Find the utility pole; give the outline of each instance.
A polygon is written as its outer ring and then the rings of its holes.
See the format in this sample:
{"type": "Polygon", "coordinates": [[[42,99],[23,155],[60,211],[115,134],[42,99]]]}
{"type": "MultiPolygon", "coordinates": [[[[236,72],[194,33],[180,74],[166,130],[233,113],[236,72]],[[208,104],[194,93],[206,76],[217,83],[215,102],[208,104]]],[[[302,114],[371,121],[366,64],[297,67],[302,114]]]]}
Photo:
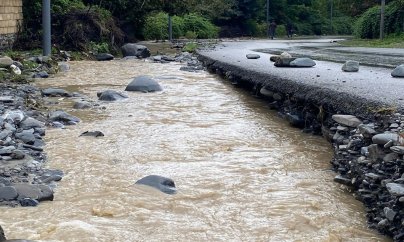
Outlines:
{"type": "Polygon", "coordinates": [[[332,34],[334,33],[333,28],[333,0],[330,0],[330,26],[331,34],[332,34]]]}
{"type": "Polygon", "coordinates": [[[269,0],[267,0],[266,5],[266,17],[267,31],[267,35],[268,39],[270,37],[269,30],[269,0]]]}
{"type": "Polygon", "coordinates": [[[384,26],[385,10],[385,0],[381,0],[381,4],[380,19],[380,39],[382,40],[384,37],[384,26]]]}
{"type": "Polygon", "coordinates": [[[168,14],[168,26],[169,36],[169,40],[171,43],[173,39],[172,36],[172,18],[170,14],[168,14]]]}
{"type": "Polygon", "coordinates": [[[43,50],[43,56],[50,56],[51,52],[51,20],[50,5],[50,1],[52,0],[42,0],[42,18],[43,36],[43,40],[42,44],[43,50]]]}

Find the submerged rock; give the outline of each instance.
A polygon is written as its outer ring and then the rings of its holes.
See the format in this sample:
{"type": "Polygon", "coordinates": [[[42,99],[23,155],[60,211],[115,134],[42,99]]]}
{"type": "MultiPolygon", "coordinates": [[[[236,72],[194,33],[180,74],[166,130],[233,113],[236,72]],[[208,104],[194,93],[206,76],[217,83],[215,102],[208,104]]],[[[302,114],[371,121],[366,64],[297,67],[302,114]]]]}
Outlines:
{"type": "Polygon", "coordinates": [[[59,88],[45,88],[47,89],[43,89],[41,92],[43,96],[58,97],[71,97],[72,95],[68,92],[66,90],[59,88]]]}
{"type": "Polygon", "coordinates": [[[63,111],[59,110],[57,111],[55,111],[49,114],[49,120],[55,122],[61,122],[64,124],[72,125],[77,123],[80,122],[80,119],[63,111]]]}
{"type": "Polygon", "coordinates": [[[157,189],[167,194],[174,194],[177,192],[174,181],[172,179],[156,175],[149,175],[137,181],[135,184],[139,184],[149,186],[157,189]]]}
{"type": "Polygon", "coordinates": [[[114,101],[121,100],[129,97],[126,95],[113,90],[107,90],[105,91],[96,93],[99,99],[99,100],[106,101],[114,101]]]}
{"type": "Polygon", "coordinates": [[[81,134],[79,135],[81,136],[85,136],[100,137],[105,135],[100,131],[86,131],[81,134]]]}
{"type": "Polygon", "coordinates": [[[109,61],[114,59],[114,56],[112,54],[106,53],[100,53],[96,55],[95,58],[99,61],[109,61]]]}

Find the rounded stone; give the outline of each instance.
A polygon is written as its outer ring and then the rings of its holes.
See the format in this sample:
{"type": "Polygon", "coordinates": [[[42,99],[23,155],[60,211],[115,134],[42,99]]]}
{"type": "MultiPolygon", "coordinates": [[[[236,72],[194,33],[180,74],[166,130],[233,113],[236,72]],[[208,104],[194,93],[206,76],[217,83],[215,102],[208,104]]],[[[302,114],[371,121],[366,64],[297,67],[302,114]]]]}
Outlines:
{"type": "Polygon", "coordinates": [[[247,54],[246,57],[248,59],[259,59],[260,57],[260,55],[256,54],[247,54]]]}
{"type": "Polygon", "coordinates": [[[162,88],[157,81],[148,76],[138,76],[131,81],[126,88],[125,91],[134,91],[147,92],[162,91],[162,88]]]}
{"type": "Polygon", "coordinates": [[[383,134],[378,134],[373,136],[372,138],[372,142],[375,144],[384,145],[390,141],[392,141],[394,142],[398,140],[398,135],[394,133],[381,133],[383,134]]]}
{"type": "Polygon", "coordinates": [[[305,57],[303,58],[297,58],[294,60],[290,62],[290,66],[293,67],[312,67],[316,65],[316,64],[312,59],[305,57]]]}
{"type": "Polygon", "coordinates": [[[392,71],[391,75],[394,77],[396,77],[403,78],[404,76],[404,64],[398,66],[392,71]]]}
{"type": "Polygon", "coordinates": [[[18,196],[17,190],[14,187],[10,186],[6,186],[4,187],[0,187],[0,200],[10,201],[16,199],[18,196]]]}
{"type": "Polygon", "coordinates": [[[350,60],[345,62],[341,69],[346,72],[358,72],[359,70],[359,62],[357,61],[352,61],[350,60]]]}

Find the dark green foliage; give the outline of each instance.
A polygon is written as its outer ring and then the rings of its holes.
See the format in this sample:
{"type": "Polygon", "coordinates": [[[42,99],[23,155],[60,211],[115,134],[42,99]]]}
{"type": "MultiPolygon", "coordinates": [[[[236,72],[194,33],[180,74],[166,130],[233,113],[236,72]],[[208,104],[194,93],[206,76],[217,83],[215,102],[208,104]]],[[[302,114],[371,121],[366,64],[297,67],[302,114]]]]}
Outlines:
{"type": "MultiPolygon", "coordinates": [[[[163,40],[168,39],[168,13],[160,12],[155,14],[150,15],[146,18],[145,27],[144,25],[143,35],[145,39],[152,40],[163,40]]],[[[178,38],[182,36],[184,32],[183,33],[184,26],[182,18],[175,16],[172,17],[172,22],[173,38],[178,38]]]]}
{"type": "MultiPolygon", "coordinates": [[[[354,35],[359,38],[363,38],[368,39],[378,38],[380,34],[380,6],[376,6],[371,8],[364,13],[360,17],[356,22],[354,28],[354,35]]],[[[398,33],[402,32],[404,28],[403,25],[403,12],[402,3],[398,1],[396,2],[393,1],[385,7],[385,32],[387,35],[393,33],[398,33]]]]}
{"type": "MultiPolygon", "coordinates": [[[[194,38],[215,38],[219,29],[206,19],[197,15],[193,14],[188,14],[182,17],[176,16],[172,17],[173,34],[173,38],[179,38],[184,36],[194,38]]],[[[161,40],[168,39],[168,14],[161,12],[155,14],[149,15],[146,19],[146,23],[143,32],[145,39],[154,40],[161,40]]]]}
{"type": "MultiPolygon", "coordinates": [[[[108,43],[110,50],[116,44],[121,44],[123,41],[123,33],[116,25],[114,20],[110,12],[97,6],[91,7],[85,6],[81,0],[53,0],[51,5],[52,19],[52,41],[58,48],[80,50],[91,50],[90,42],[95,42],[108,43]]],[[[16,46],[21,49],[38,47],[39,49],[42,35],[41,24],[37,22],[41,17],[42,0],[24,0],[23,6],[24,22],[23,30],[18,36],[16,46]]]]}
{"type": "Polygon", "coordinates": [[[205,18],[202,17],[195,14],[188,14],[183,17],[184,25],[184,32],[191,31],[197,34],[197,38],[201,39],[216,38],[218,33],[218,28],[211,23],[210,21],[205,18]]]}

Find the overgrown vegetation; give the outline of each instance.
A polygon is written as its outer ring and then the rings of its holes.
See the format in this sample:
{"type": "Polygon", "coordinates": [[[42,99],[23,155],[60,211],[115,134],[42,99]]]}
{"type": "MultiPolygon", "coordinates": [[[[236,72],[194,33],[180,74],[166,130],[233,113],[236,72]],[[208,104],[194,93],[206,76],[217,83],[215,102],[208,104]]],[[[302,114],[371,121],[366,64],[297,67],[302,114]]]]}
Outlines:
{"type": "MultiPolygon", "coordinates": [[[[173,38],[186,37],[190,39],[194,39],[198,38],[203,39],[216,38],[218,35],[218,28],[212,24],[209,20],[195,14],[187,14],[181,17],[179,16],[172,16],[172,22],[173,38]]],[[[145,39],[150,40],[159,40],[168,39],[168,13],[160,12],[155,14],[149,15],[146,19],[145,26],[143,32],[145,39]]]]}
{"type": "MultiPolygon", "coordinates": [[[[254,37],[266,37],[268,32],[266,10],[269,9],[269,20],[277,22],[276,36],[281,37],[286,35],[285,26],[291,25],[295,35],[313,35],[354,34],[360,38],[378,38],[380,15],[380,1],[374,0],[341,0],[337,1],[323,0],[279,0],[275,1],[259,0],[149,0],[142,1],[126,0],[52,0],[52,40],[56,47],[62,49],[99,52],[107,51],[112,52],[124,42],[133,42],[143,39],[168,39],[168,16],[172,16],[173,38],[180,38],[184,37],[190,39],[204,38],[249,36],[254,37]]],[[[17,47],[23,49],[41,47],[41,8],[42,0],[23,0],[23,8],[24,22],[18,36],[17,47]]],[[[404,30],[404,0],[386,0],[386,33],[399,36],[404,30]]]]}
{"type": "MultiPolygon", "coordinates": [[[[363,14],[360,17],[356,23],[354,29],[354,34],[357,38],[370,39],[377,38],[379,37],[380,15],[380,7],[376,6],[369,9],[363,14]]],[[[399,33],[404,31],[404,18],[403,5],[399,1],[395,2],[392,2],[386,6],[385,11],[385,34],[399,33]]]]}

